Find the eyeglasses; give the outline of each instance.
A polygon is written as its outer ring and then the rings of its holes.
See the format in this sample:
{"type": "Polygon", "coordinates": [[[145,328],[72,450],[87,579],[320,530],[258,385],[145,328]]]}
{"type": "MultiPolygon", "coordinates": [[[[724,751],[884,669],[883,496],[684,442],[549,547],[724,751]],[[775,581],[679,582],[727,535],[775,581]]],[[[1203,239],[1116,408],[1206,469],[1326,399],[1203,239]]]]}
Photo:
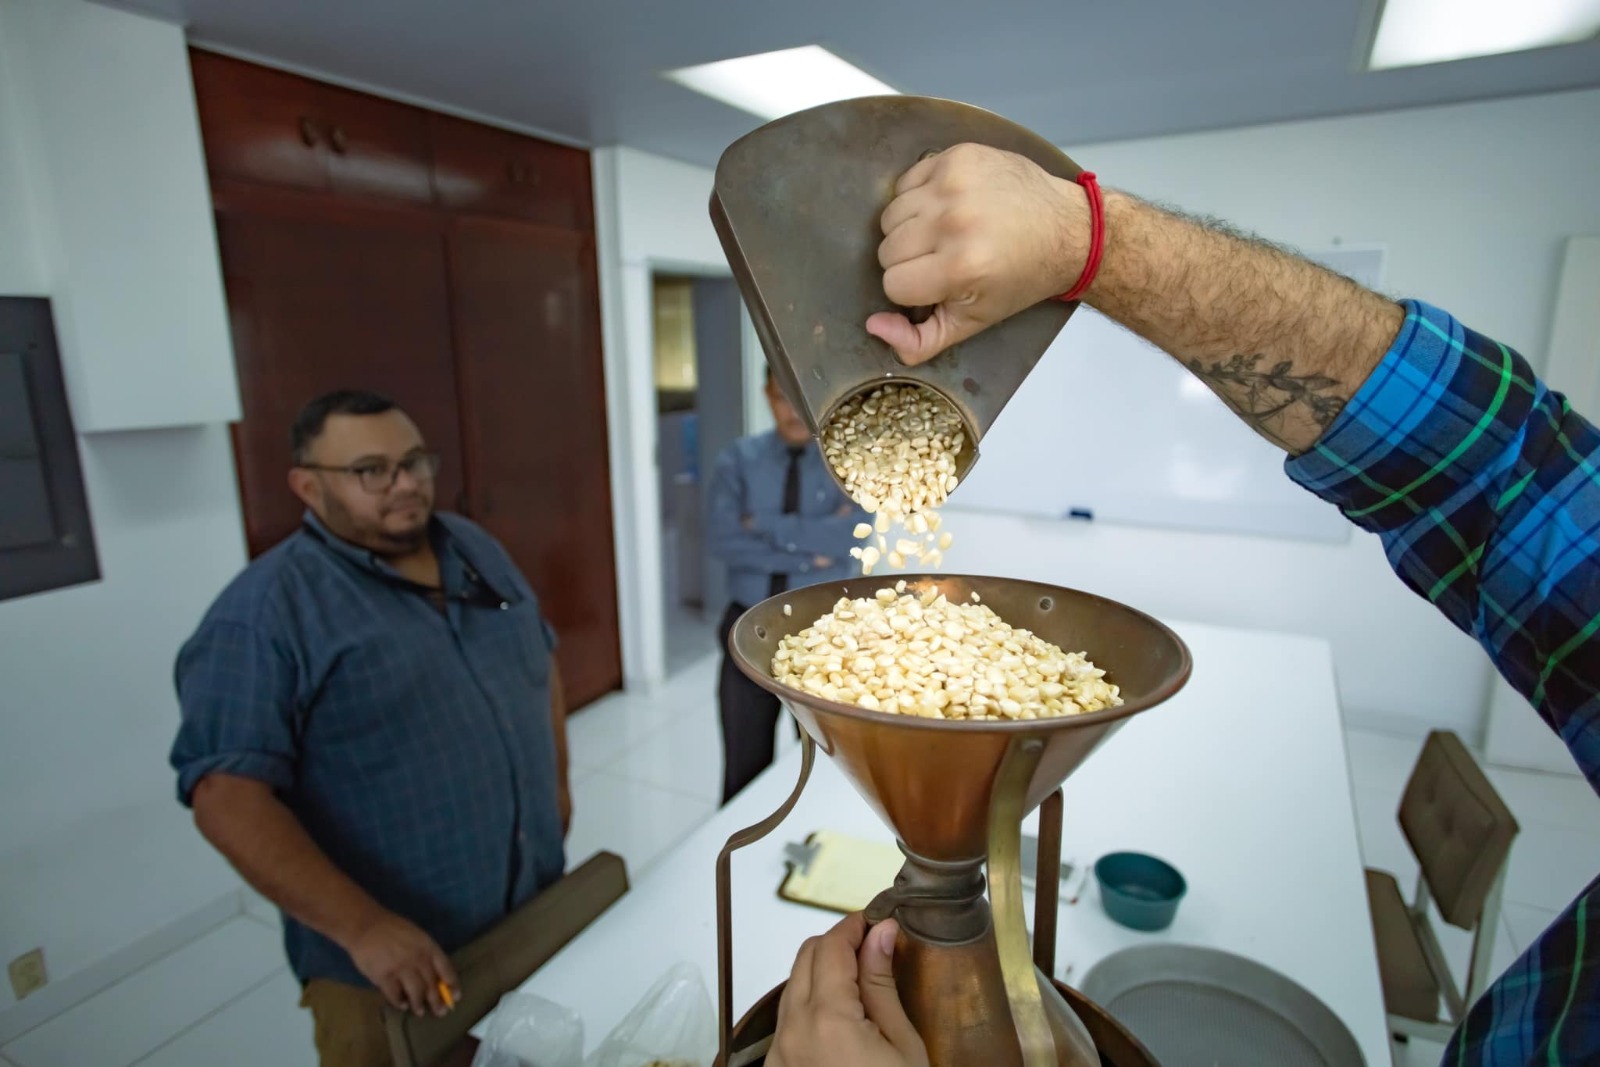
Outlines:
{"type": "Polygon", "coordinates": [[[303,469],[352,475],[357,478],[362,489],[370,494],[383,494],[391,489],[402,472],[418,482],[431,482],[438,470],[441,458],[436,452],[412,453],[394,464],[384,461],[368,461],[348,466],[332,466],[304,463],[296,465],[303,469]]]}

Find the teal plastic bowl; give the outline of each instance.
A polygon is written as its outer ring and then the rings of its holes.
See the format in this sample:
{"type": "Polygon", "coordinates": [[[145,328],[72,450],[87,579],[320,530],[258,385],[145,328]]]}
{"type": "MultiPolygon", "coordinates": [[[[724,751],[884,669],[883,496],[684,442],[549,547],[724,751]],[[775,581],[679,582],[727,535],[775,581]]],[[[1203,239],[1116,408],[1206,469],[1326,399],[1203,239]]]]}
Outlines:
{"type": "Polygon", "coordinates": [[[1127,927],[1142,931],[1157,931],[1170,926],[1187,888],[1185,880],[1177,869],[1157,857],[1135,852],[1117,852],[1100,857],[1094,868],[1102,904],[1109,917],[1127,927]]]}

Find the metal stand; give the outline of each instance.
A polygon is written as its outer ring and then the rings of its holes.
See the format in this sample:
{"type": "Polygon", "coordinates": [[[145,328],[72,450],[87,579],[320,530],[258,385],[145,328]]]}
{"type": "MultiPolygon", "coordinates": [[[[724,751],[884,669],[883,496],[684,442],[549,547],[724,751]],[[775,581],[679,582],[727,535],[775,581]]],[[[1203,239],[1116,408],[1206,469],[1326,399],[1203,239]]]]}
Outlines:
{"type": "Polygon", "coordinates": [[[718,1011],[719,1063],[725,1067],[739,1067],[765,1054],[771,1038],[749,1049],[735,1051],[730,1048],[736,1019],[733,1012],[731,884],[731,857],[734,852],[766,837],[789,815],[807,784],[815,760],[815,744],[808,732],[801,730],[802,766],[794,789],[782,805],[766,818],[733,834],[728,840],[718,857],[716,869],[718,960],[718,1011]]]}

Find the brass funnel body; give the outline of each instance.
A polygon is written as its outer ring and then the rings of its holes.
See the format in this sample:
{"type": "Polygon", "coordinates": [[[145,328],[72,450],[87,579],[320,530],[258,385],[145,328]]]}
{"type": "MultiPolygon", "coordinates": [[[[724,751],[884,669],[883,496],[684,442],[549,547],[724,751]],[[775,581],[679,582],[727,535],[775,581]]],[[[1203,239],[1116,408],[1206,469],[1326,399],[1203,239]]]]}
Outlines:
{"type": "MultiPolygon", "coordinates": [[[[729,635],[730,650],[741,670],[782,699],[815,745],[831,756],[896,835],[908,860],[898,879],[868,910],[869,921],[895,916],[903,929],[895,972],[908,1013],[927,1043],[934,1067],[974,1063],[1027,1065],[1099,1064],[1087,1033],[1045,973],[1035,970],[1034,958],[1054,959],[1054,895],[1042,886],[1035,935],[1050,942],[1030,950],[1020,883],[1020,823],[1123,721],[1168,699],[1186,683],[1192,666],[1186,645],[1167,626],[1137,610],[1093,594],[1020,580],[959,575],[905,575],[908,592],[934,586],[952,601],[966,601],[974,593],[1010,625],[1028,629],[1068,651],[1084,651],[1120,689],[1124,704],[1104,711],[1032,721],[964,722],[885,714],[814,697],[774,682],[770,666],[780,641],[829,611],[840,598],[872,597],[888,580],[861,578],[788,591],[747,611],[729,635]]],[[[1059,854],[1058,802],[1045,813],[1054,819],[1059,854]]],[[[1040,870],[1054,870],[1041,845],[1040,870]]]]}

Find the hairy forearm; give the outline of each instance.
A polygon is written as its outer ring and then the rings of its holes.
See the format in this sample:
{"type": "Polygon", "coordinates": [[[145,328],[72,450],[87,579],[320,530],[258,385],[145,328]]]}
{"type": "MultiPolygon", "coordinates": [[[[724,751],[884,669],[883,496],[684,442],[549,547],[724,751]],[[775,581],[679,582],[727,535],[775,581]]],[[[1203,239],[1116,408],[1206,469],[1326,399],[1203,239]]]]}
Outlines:
{"type": "Polygon", "coordinates": [[[249,884],[291,916],[346,948],[385,910],[327,858],[294,815],[264,783],[225,774],[211,774],[200,782],[193,797],[196,824],[208,841],[222,853],[249,884]]]}
{"type": "Polygon", "coordinates": [[[1303,452],[1316,441],[1386,353],[1399,330],[1404,314],[1398,305],[1342,277],[1259,240],[1242,236],[1220,225],[1185,218],[1120,193],[1107,192],[1107,245],[1101,271],[1086,300],[1090,305],[1174,356],[1260,434],[1291,453],[1303,452]]]}

